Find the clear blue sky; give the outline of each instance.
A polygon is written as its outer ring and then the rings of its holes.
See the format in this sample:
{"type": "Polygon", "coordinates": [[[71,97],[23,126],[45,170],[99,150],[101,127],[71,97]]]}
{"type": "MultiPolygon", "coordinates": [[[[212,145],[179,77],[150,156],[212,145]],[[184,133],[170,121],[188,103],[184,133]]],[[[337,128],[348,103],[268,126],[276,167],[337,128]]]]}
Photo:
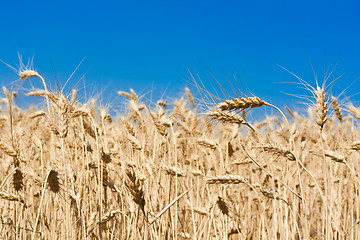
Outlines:
{"type": "MultiPolygon", "coordinates": [[[[87,95],[96,94],[104,89],[106,96],[116,96],[116,91],[132,88],[141,94],[153,90],[154,100],[165,92],[165,96],[177,97],[189,78],[188,68],[197,72],[205,83],[213,82],[208,72],[209,68],[225,86],[223,74],[234,75],[256,95],[276,104],[283,104],[299,100],[281,93],[303,93],[295,84],[279,82],[296,82],[295,78],[277,65],[281,65],[302,77],[310,83],[315,84],[309,60],[311,60],[319,77],[323,77],[324,69],[331,63],[339,62],[335,76],[343,75],[334,87],[334,92],[339,93],[360,75],[360,4],[353,1],[176,1],[163,1],[2,1],[0,8],[0,59],[11,64],[17,63],[17,52],[21,53],[24,59],[34,56],[35,69],[44,74],[54,85],[54,70],[59,81],[62,85],[84,57],[84,61],[71,81],[69,87],[73,86],[86,71],[85,80],[87,95]]],[[[6,84],[16,79],[16,75],[5,65],[0,64],[1,83],[6,84]]],[[[351,89],[347,91],[346,97],[359,92],[360,82],[356,82],[351,89]]],[[[353,97],[354,102],[359,98],[353,97]]]]}

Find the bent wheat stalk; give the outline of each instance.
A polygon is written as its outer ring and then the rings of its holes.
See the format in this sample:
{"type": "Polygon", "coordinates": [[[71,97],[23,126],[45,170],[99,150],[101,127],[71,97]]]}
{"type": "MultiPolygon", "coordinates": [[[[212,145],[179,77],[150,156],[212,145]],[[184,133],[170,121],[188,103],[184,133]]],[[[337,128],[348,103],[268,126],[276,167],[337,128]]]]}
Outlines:
{"type": "Polygon", "coordinates": [[[181,198],[196,186],[196,184],[194,184],[194,185],[181,194],[177,197],[170,203],[160,212],[150,221],[148,225],[150,226],[151,225],[159,218],[173,205],[181,198]]]}
{"type": "Polygon", "coordinates": [[[39,205],[38,213],[37,214],[34,228],[31,240],[35,239],[36,231],[39,220],[40,215],[41,211],[41,209],[45,193],[45,191],[47,184],[48,178],[50,174],[51,170],[49,170],[44,181],[43,186],[42,193],[39,205]]]}
{"type": "Polygon", "coordinates": [[[15,168],[5,177],[0,186],[0,191],[4,185],[9,177],[18,169],[17,167],[15,168]]]}
{"type": "Polygon", "coordinates": [[[271,177],[279,182],[285,187],[292,193],[296,196],[301,200],[302,200],[302,196],[301,196],[292,189],[282,181],[278,178],[276,177],[263,167],[250,155],[243,144],[241,142],[241,145],[246,154],[251,160],[253,163],[264,171],[271,177]]]}

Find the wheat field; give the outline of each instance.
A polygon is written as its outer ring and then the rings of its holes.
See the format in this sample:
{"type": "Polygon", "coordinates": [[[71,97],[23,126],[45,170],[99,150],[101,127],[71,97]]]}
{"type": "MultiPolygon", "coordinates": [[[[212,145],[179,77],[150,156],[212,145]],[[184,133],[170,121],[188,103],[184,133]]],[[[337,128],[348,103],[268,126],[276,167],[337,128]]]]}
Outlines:
{"type": "Polygon", "coordinates": [[[45,107],[39,110],[34,108],[22,109],[16,105],[16,93],[4,87],[1,101],[0,124],[0,212],[1,220],[0,239],[360,239],[359,157],[360,135],[358,124],[360,109],[350,103],[339,104],[338,99],[323,87],[318,86],[312,87],[313,102],[304,115],[297,110],[287,108],[287,113],[257,96],[248,96],[224,99],[207,105],[206,109],[199,107],[189,89],[185,88],[183,97],[171,102],[160,100],[155,104],[144,103],[133,90],[118,93],[126,106],[126,111],[113,117],[94,100],[80,102],[77,98],[77,91],[73,90],[69,95],[48,88],[46,80],[34,70],[24,68],[18,72],[21,79],[38,78],[44,87],[25,92],[29,96],[41,96],[45,107]],[[259,111],[268,107],[280,113],[255,121],[246,119],[252,111],[259,111]]]}

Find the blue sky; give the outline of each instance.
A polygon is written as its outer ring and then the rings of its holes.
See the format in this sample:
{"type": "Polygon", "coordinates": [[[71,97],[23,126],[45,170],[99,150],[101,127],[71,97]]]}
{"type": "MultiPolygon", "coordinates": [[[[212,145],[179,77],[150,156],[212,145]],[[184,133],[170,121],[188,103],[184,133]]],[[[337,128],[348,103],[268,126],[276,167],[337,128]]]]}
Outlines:
{"type": "MultiPolygon", "coordinates": [[[[102,102],[110,102],[107,98],[117,96],[115,91],[132,88],[141,93],[153,92],[146,96],[156,100],[164,94],[165,98],[181,96],[184,86],[190,86],[188,69],[199,74],[202,80],[209,89],[216,84],[210,75],[210,69],[223,85],[228,86],[223,73],[231,78],[235,75],[247,94],[252,93],[270,102],[281,105],[288,104],[301,100],[282,93],[297,94],[306,93],[293,83],[297,80],[279,66],[280,65],[299,75],[311,84],[315,84],[310,59],[319,78],[323,78],[324,72],[329,65],[331,70],[338,63],[334,77],[343,75],[334,86],[333,91],[337,95],[360,75],[360,15],[358,11],[360,5],[354,1],[263,1],[185,1],[101,1],[2,1],[0,8],[0,59],[12,65],[18,62],[17,53],[21,53],[24,60],[33,56],[36,69],[43,74],[55,86],[54,71],[60,84],[64,84],[66,80],[83,58],[85,59],[65,90],[69,92],[85,72],[85,77],[78,88],[89,96],[103,92],[102,102]]],[[[0,83],[6,85],[16,79],[16,74],[3,64],[0,64],[0,83]]],[[[358,92],[360,82],[356,82],[344,95],[349,97],[358,92]]],[[[358,98],[354,95],[351,99],[356,102],[358,98]]]]}

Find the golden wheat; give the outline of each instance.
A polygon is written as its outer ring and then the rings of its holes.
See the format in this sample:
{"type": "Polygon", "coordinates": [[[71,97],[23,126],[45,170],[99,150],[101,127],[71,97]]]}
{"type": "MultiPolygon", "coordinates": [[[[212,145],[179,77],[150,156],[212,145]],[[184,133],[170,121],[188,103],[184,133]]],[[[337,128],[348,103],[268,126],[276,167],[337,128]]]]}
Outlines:
{"type": "MultiPolygon", "coordinates": [[[[348,111],[342,110],[332,97],[333,110],[339,121],[328,115],[328,93],[322,88],[315,89],[314,96],[315,107],[310,107],[307,114],[300,115],[299,109],[287,110],[292,118],[290,123],[280,121],[278,116],[258,117],[252,116],[252,108],[272,105],[257,97],[236,98],[206,105],[211,106],[203,113],[194,103],[195,96],[185,89],[186,96],[177,100],[165,102],[159,100],[156,105],[146,103],[133,90],[118,93],[128,98],[123,112],[118,112],[117,116],[110,114],[112,109],[104,108],[94,97],[82,103],[81,91],[72,90],[69,95],[59,91],[53,91],[44,84],[44,88],[31,90],[27,96],[41,96],[49,101],[47,112],[40,107],[22,109],[16,105],[14,91],[3,87],[0,114],[0,182],[0,222],[1,228],[0,239],[172,239],[176,238],[203,239],[360,239],[360,226],[358,216],[358,207],[360,203],[358,154],[360,149],[358,120],[349,115],[360,116],[358,108],[347,102],[348,111]],[[256,126],[252,132],[242,128],[244,124],[256,126]]],[[[43,79],[35,70],[25,69],[19,72],[23,78],[36,77],[43,79]]]]}

